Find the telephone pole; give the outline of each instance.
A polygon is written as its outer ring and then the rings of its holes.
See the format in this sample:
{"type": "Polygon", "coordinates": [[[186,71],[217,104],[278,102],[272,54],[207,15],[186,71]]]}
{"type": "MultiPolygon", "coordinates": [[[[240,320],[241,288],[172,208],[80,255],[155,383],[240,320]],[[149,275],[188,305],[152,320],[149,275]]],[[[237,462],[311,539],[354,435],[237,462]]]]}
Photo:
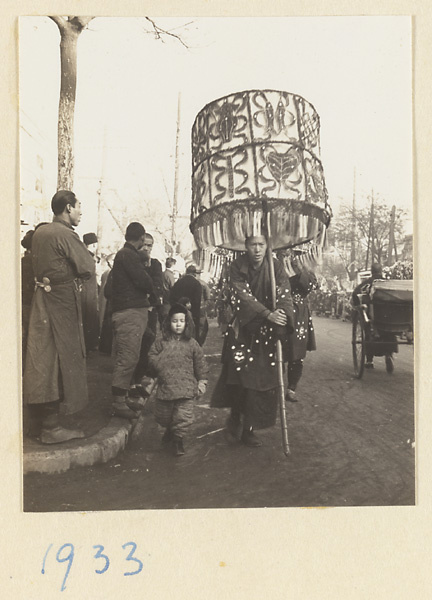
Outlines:
{"type": "Polygon", "coordinates": [[[395,260],[397,261],[398,259],[396,246],[394,233],[396,213],[396,207],[394,204],[392,207],[390,222],[389,241],[388,245],[387,258],[387,266],[391,266],[393,257],[393,249],[395,254],[395,260]]]}
{"type": "Polygon", "coordinates": [[[99,183],[99,187],[97,192],[98,198],[97,223],[97,254],[100,255],[101,240],[103,233],[102,198],[103,187],[105,183],[106,164],[107,152],[107,128],[106,124],[104,130],[103,143],[102,156],[101,175],[99,183]]]}
{"type": "Polygon", "coordinates": [[[356,270],[356,249],[355,245],[356,231],[356,170],[354,167],[353,195],[352,208],[351,238],[351,253],[350,260],[351,264],[350,271],[350,280],[354,282],[356,270]]]}
{"type": "Polygon", "coordinates": [[[371,265],[374,260],[374,194],[372,188],[371,199],[370,217],[368,237],[367,251],[365,269],[369,268],[368,267],[369,261],[369,251],[371,251],[371,265]]]}
{"type": "Polygon", "coordinates": [[[176,138],[175,167],[174,188],[173,200],[172,215],[171,243],[173,251],[175,253],[176,241],[176,223],[178,208],[178,171],[179,149],[180,116],[180,100],[181,96],[179,92],[178,99],[177,121],[176,138]]]}

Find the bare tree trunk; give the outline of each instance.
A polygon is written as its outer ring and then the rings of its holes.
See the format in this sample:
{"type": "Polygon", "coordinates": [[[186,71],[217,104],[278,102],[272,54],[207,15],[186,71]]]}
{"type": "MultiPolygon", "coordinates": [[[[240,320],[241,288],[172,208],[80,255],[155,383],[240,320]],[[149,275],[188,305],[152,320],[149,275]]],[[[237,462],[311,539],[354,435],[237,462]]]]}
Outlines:
{"type": "Polygon", "coordinates": [[[61,81],[59,102],[58,125],[58,174],[57,189],[72,190],[74,181],[74,118],[77,76],[77,46],[78,38],[81,32],[93,17],[69,17],[67,18],[54,16],[50,17],[58,26],[60,33],[61,81]]]}

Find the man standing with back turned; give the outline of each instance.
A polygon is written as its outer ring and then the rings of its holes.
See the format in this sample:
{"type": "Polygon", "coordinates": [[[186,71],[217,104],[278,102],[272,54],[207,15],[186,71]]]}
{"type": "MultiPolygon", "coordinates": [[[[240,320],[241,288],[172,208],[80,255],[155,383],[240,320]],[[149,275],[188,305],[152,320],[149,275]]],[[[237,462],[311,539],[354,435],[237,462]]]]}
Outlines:
{"type": "Polygon", "coordinates": [[[59,421],[59,413],[72,414],[84,408],[88,401],[84,339],[81,312],[81,280],[88,280],[94,272],[95,265],[92,257],[73,229],[81,220],[81,204],[72,191],[60,190],[52,197],[51,207],[54,214],[52,223],[44,224],[35,231],[32,241],[32,261],[36,282],[36,288],[31,310],[23,388],[24,401],[41,420],[41,442],[49,444],[63,442],[84,436],[83,432],[62,428],[59,421]]]}

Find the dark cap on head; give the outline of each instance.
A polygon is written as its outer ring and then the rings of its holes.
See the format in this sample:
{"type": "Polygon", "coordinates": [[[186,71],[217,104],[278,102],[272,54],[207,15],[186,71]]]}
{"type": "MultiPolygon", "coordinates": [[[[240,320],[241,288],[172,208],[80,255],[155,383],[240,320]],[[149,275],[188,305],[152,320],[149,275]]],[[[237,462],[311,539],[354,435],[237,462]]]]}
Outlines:
{"type": "Polygon", "coordinates": [[[126,230],[125,237],[126,241],[138,241],[141,237],[145,235],[145,230],[142,224],[138,222],[133,222],[128,225],[126,230]]]}
{"type": "Polygon", "coordinates": [[[22,239],[21,241],[21,245],[26,249],[28,250],[31,249],[32,239],[34,232],[34,230],[29,230],[22,239]]]}
{"type": "Polygon", "coordinates": [[[187,309],[184,305],[179,303],[174,303],[171,307],[168,314],[168,319],[169,319],[175,314],[181,313],[187,315],[187,309]]]}
{"type": "Polygon", "coordinates": [[[92,233],[87,233],[83,235],[83,241],[85,245],[88,245],[99,242],[98,241],[98,239],[95,233],[91,232],[92,233]]]}
{"type": "Polygon", "coordinates": [[[186,274],[198,274],[202,272],[195,264],[190,264],[186,269],[186,274]]]}
{"type": "Polygon", "coordinates": [[[380,263],[373,263],[371,267],[371,273],[374,274],[382,274],[382,267],[380,263]]]}
{"type": "Polygon", "coordinates": [[[191,301],[189,297],[183,296],[184,297],[180,297],[177,301],[177,303],[182,305],[185,306],[189,303],[190,305],[191,303],[191,301]]]}

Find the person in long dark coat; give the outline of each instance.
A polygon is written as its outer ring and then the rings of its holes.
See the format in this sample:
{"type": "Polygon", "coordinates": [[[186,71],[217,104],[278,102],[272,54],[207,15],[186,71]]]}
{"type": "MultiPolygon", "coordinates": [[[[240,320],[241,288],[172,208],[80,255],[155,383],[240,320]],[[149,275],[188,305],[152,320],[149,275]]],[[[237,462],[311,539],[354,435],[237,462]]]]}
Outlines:
{"type": "Polygon", "coordinates": [[[195,338],[199,343],[200,337],[201,302],[203,293],[203,288],[200,282],[197,278],[197,274],[201,271],[193,264],[187,267],[185,275],[178,280],[171,289],[170,294],[170,301],[171,305],[177,303],[181,297],[185,297],[189,298],[191,303],[191,311],[195,329],[195,338]]]}
{"type": "Polygon", "coordinates": [[[222,267],[222,272],[217,287],[218,291],[217,295],[216,306],[218,325],[223,335],[227,330],[228,325],[232,318],[233,314],[230,299],[230,290],[228,280],[228,274],[229,272],[227,263],[222,267]]]}
{"type": "Polygon", "coordinates": [[[98,348],[101,353],[110,355],[112,351],[113,334],[112,321],[112,268],[110,263],[108,263],[109,269],[102,276],[102,288],[101,293],[103,293],[105,304],[103,311],[103,318],[100,330],[99,346],[98,348]]]}
{"type": "MultiPolygon", "coordinates": [[[[360,303],[359,295],[363,294],[362,302],[368,306],[367,311],[370,317],[370,311],[371,299],[370,294],[371,288],[375,280],[383,280],[383,275],[381,263],[373,263],[371,266],[371,276],[357,285],[352,292],[352,305],[357,307],[360,303]]],[[[386,368],[389,373],[392,373],[394,368],[392,356],[393,352],[398,352],[398,347],[395,335],[389,332],[383,332],[381,335],[379,355],[385,355],[386,368]],[[384,341],[389,342],[384,345],[384,341]]],[[[369,351],[366,355],[365,369],[374,369],[374,361],[373,363],[374,354],[369,351]]],[[[367,335],[373,337],[374,334],[371,328],[371,322],[366,324],[367,331],[367,335]]],[[[376,334],[380,334],[377,330],[376,334]]]]}
{"type": "Polygon", "coordinates": [[[33,297],[35,284],[32,264],[31,247],[31,243],[34,232],[34,230],[30,230],[25,235],[21,241],[21,245],[25,248],[25,252],[21,259],[21,284],[22,316],[22,363],[24,368],[25,360],[25,355],[27,343],[27,339],[30,317],[31,305],[33,297]]]}
{"type": "Polygon", "coordinates": [[[297,402],[297,397],[295,392],[302,375],[303,369],[303,361],[307,352],[316,350],[315,334],[307,297],[310,292],[317,287],[317,280],[315,274],[304,267],[300,267],[296,259],[293,259],[291,264],[296,274],[290,278],[290,284],[294,310],[295,330],[287,336],[286,344],[284,344],[284,357],[287,362],[288,389],[286,395],[286,400],[293,402],[297,402]]]}
{"type": "Polygon", "coordinates": [[[51,205],[54,215],[52,223],[46,224],[36,230],[32,239],[32,262],[36,283],[36,289],[32,302],[23,386],[24,403],[38,409],[42,424],[41,443],[57,443],[84,436],[82,431],[63,428],[59,421],[59,413],[72,414],[84,408],[88,401],[86,369],[86,357],[81,314],[81,281],[89,279],[96,269],[93,259],[73,228],[78,225],[81,217],[81,204],[72,191],[60,190],[54,195],[51,205]]]}
{"type": "Polygon", "coordinates": [[[201,347],[203,346],[206,340],[208,334],[209,326],[207,315],[207,307],[209,302],[211,298],[211,294],[210,289],[206,282],[202,280],[198,276],[198,280],[202,287],[202,291],[200,307],[200,322],[199,335],[197,340],[201,347]]]}
{"type": "Polygon", "coordinates": [[[267,252],[267,244],[265,236],[257,236],[246,239],[246,253],[233,261],[230,268],[229,283],[234,314],[234,319],[230,324],[226,333],[222,356],[223,368],[212,396],[211,405],[217,407],[231,407],[231,413],[227,423],[227,431],[230,436],[238,438],[245,444],[252,447],[261,446],[261,442],[255,434],[254,429],[269,427],[276,423],[278,381],[276,359],[276,342],[278,338],[284,340],[287,334],[294,330],[293,309],[288,275],[281,262],[273,258],[276,283],[276,310],[272,311],[272,300],[270,274],[267,252]]]}
{"type": "Polygon", "coordinates": [[[165,264],[166,266],[165,270],[162,275],[163,285],[163,296],[162,305],[159,309],[158,314],[161,327],[164,321],[167,316],[170,309],[170,292],[176,281],[175,276],[173,269],[176,263],[176,259],[172,257],[168,257],[165,264]]]}
{"type": "MultiPolygon", "coordinates": [[[[97,348],[99,341],[99,332],[98,295],[98,288],[95,270],[91,277],[83,284],[81,295],[83,328],[86,350],[88,352],[97,348]]],[[[99,260],[91,250],[98,241],[95,233],[86,233],[83,237],[83,241],[95,263],[99,260]]]]}

